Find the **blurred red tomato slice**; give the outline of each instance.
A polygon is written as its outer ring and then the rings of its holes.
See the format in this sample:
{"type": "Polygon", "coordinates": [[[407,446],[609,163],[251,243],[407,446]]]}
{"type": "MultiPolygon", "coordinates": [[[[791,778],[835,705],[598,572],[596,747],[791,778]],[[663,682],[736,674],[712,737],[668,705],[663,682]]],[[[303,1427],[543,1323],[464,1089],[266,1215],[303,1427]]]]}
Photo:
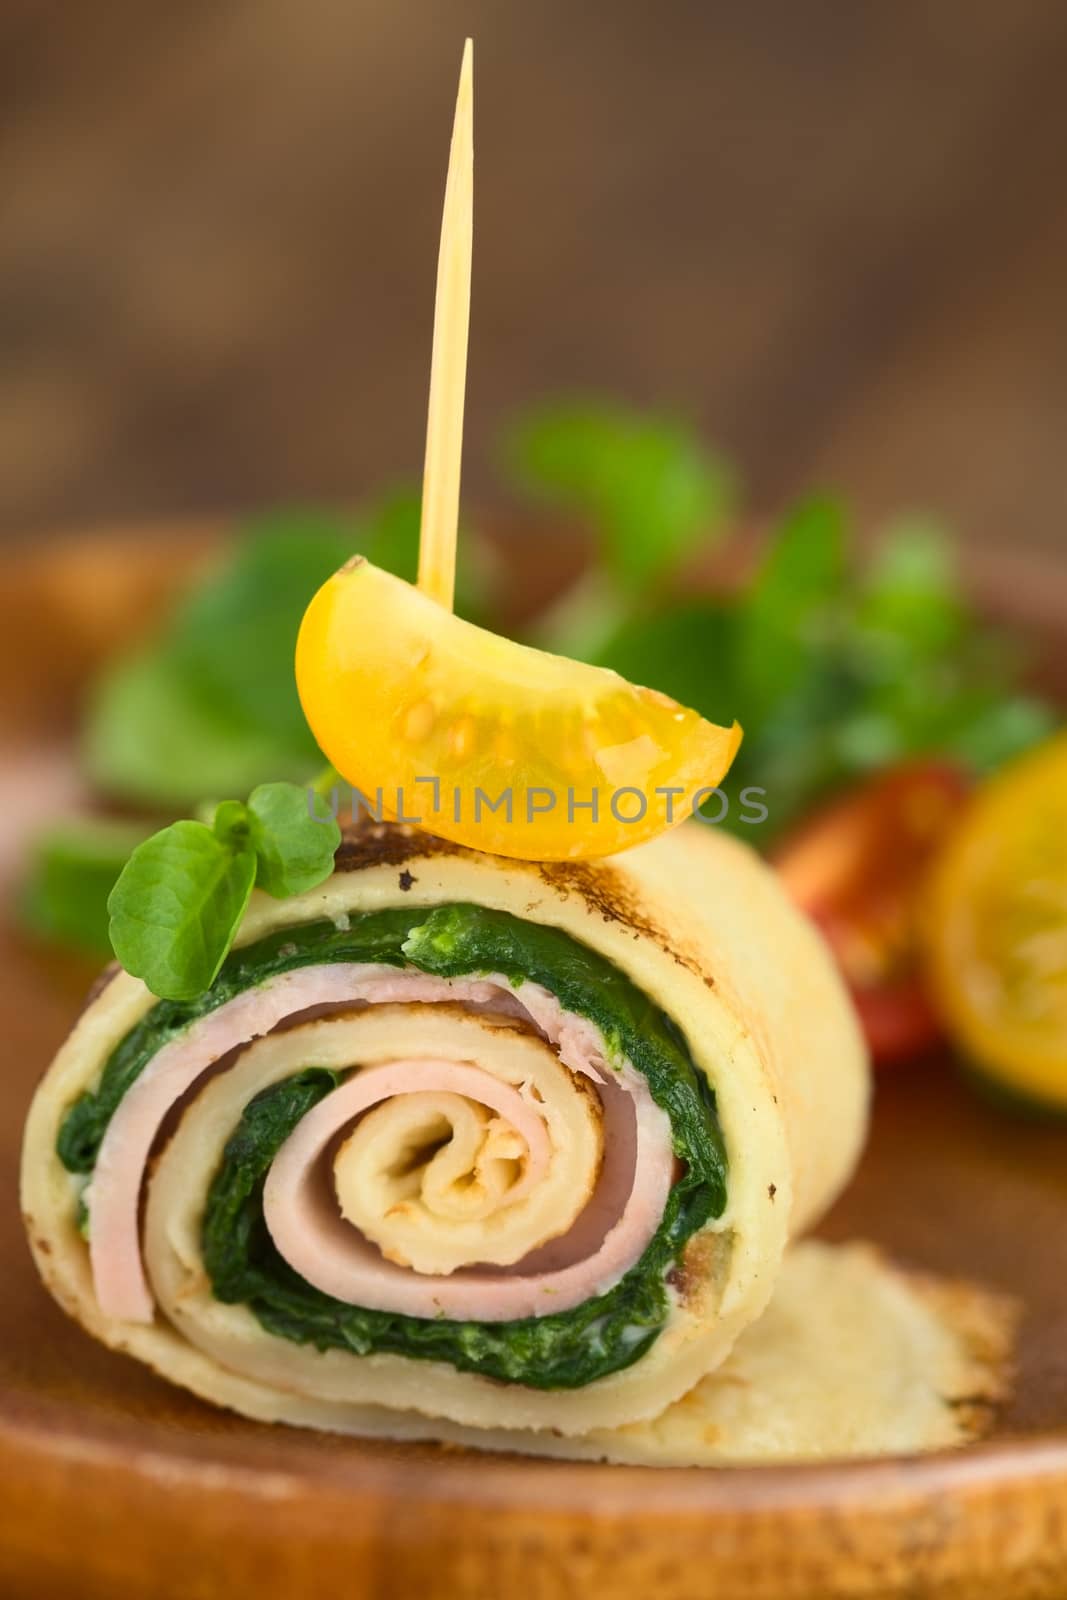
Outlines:
{"type": "Polygon", "coordinates": [[[935,1043],[941,1032],[921,976],[918,935],[919,901],[930,862],[965,802],[968,786],[964,773],[947,763],[925,761],[895,767],[832,801],[800,825],[776,852],[775,862],[793,899],[814,919],[828,939],[851,992],[876,1064],[888,1064],[918,1055],[935,1043]]]}

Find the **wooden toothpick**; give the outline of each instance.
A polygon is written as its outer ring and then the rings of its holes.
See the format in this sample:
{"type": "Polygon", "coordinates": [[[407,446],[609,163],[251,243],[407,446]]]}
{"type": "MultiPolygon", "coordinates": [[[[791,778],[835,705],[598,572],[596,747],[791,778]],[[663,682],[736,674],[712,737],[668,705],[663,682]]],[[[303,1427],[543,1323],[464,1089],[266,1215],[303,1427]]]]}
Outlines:
{"type": "Polygon", "coordinates": [[[473,195],[473,124],[472,41],[468,38],[464,47],[453,128],[439,251],[420,533],[418,588],[449,609],[453,604],[460,487],[463,422],[470,308],[473,195]]]}

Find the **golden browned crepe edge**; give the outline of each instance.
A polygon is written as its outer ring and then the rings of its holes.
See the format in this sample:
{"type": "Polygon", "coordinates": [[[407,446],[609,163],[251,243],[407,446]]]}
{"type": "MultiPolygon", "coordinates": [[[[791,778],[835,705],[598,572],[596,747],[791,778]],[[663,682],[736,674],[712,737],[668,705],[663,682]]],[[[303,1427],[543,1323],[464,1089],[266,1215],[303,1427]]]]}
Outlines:
{"type": "Polygon", "coordinates": [[[1019,1298],[987,1288],[963,1277],[942,1277],[930,1272],[895,1267],[889,1257],[874,1245],[869,1247],[873,1255],[905,1280],[911,1290],[954,1335],[958,1345],[958,1364],[944,1404],[952,1410],[963,1443],[986,1436],[994,1424],[998,1413],[1012,1398],[1016,1375],[1016,1343],[1025,1308],[1019,1298]]]}

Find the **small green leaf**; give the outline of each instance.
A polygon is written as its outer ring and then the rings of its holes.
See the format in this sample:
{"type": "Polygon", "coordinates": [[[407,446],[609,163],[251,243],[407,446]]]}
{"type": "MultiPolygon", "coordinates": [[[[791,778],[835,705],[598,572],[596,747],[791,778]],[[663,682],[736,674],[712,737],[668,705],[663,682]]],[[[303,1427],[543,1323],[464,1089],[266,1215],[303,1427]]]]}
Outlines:
{"type": "Polygon", "coordinates": [[[179,821],[155,834],[133,851],[108,899],[111,944],[125,970],[144,981],[154,994],[167,999],[192,999],[210,987],[230,947],[245,910],[256,875],[256,855],[251,848],[235,849],[200,822],[179,821]]]}
{"type": "Polygon", "coordinates": [[[675,571],[698,544],[719,532],[734,503],[733,477],[723,461],[708,451],[694,431],[682,424],[605,405],[570,405],[547,408],[527,418],[512,434],[507,447],[508,465],[520,486],[551,504],[590,519],[600,543],[602,560],[617,582],[633,595],[675,571]]]}
{"type": "Polygon", "coordinates": [[[193,806],[206,795],[246,792],[265,775],[298,778],[322,763],[309,733],[296,740],[243,724],[190,679],[163,646],[117,662],[100,679],[92,691],[82,753],[89,779],[102,792],[159,809],[193,806]]]}
{"type": "Polygon", "coordinates": [[[983,710],[961,724],[945,742],[946,751],[978,773],[987,773],[1018,756],[1055,733],[1062,720],[1051,705],[1025,696],[992,692],[983,710]]]}
{"type": "Polygon", "coordinates": [[[753,722],[796,693],[829,643],[846,573],[844,527],[841,511],[834,502],[819,498],[802,503],[786,517],[741,607],[741,636],[738,642],[738,667],[748,718],[753,722]]]}
{"type": "Polygon", "coordinates": [[[259,786],[249,798],[250,839],[257,856],[257,885],[276,898],[283,898],[303,892],[323,882],[333,870],[335,853],[340,842],[340,829],[321,801],[316,806],[307,789],[283,782],[259,786]]]}
{"type": "Polygon", "coordinates": [[[33,841],[28,876],[16,905],[21,923],[39,937],[95,955],[110,956],[107,899],[131,852],[145,839],[147,828],[105,819],[85,819],[56,825],[33,841]]]}
{"type": "Polygon", "coordinates": [[[631,682],[660,691],[713,721],[727,722],[744,716],[734,675],[734,653],[736,642],[736,609],[720,599],[695,600],[630,619],[607,639],[596,655],[596,664],[609,667],[631,682]]]}
{"type": "Polygon", "coordinates": [[[186,681],[246,729],[305,750],[312,770],[316,751],[301,710],[293,676],[293,657],[301,616],[316,590],[361,545],[354,521],[318,512],[292,509],[256,519],[218,565],[217,570],[179,606],[169,628],[169,648],[186,681]]]}
{"type": "Polygon", "coordinates": [[[885,533],[857,587],[854,621],[872,666],[892,675],[899,669],[903,659],[914,660],[951,649],[967,630],[969,620],[962,596],[951,542],[944,530],[931,521],[912,516],[895,522],[885,533]]]}

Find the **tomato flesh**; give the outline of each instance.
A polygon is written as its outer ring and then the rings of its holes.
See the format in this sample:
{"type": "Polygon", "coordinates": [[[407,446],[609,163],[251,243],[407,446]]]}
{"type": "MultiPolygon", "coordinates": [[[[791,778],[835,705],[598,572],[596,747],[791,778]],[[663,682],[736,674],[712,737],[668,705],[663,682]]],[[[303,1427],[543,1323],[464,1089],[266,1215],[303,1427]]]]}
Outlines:
{"type": "Polygon", "coordinates": [[[1067,734],[1062,731],[1003,769],[979,788],[935,865],[926,899],[924,922],[926,969],[934,1001],[966,1061],[1012,1095],[1067,1111],[1067,734]]]}
{"type": "Polygon", "coordinates": [[[894,768],[829,803],[799,827],[776,854],[776,863],[788,890],[826,935],[851,993],[876,1064],[888,1064],[920,1055],[936,1043],[942,1030],[927,991],[921,960],[919,930],[922,895],[930,866],[965,803],[969,785],[960,770],[943,762],[923,761],[894,768]]]}

